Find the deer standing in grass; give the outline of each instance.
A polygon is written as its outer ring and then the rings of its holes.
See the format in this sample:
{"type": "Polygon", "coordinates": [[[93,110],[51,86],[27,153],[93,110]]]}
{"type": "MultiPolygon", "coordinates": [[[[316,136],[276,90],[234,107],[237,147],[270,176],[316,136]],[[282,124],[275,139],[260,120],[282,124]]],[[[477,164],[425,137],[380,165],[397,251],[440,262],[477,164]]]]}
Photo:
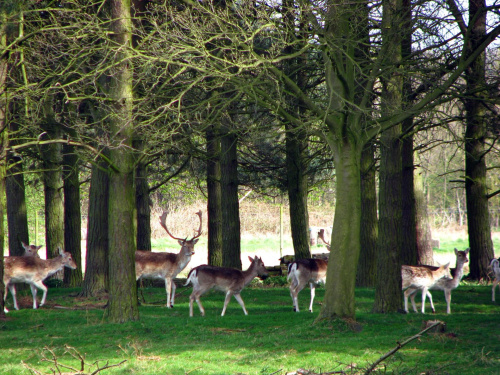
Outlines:
{"type": "MultiPolygon", "coordinates": [[[[317,284],[326,282],[326,276],[328,263],[326,260],[309,258],[311,259],[302,259],[291,262],[288,266],[288,274],[287,278],[290,282],[290,293],[292,300],[294,311],[299,312],[298,297],[299,292],[309,283],[311,293],[311,297],[309,311],[313,313],[313,303],[315,295],[315,288],[317,284]]],[[[319,237],[325,244],[329,252],[331,247],[330,243],[325,240],[324,235],[324,230],[320,230],[319,237]]]]}
{"type": "MultiPolygon", "coordinates": [[[[76,264],[73,260],[71,254],[59,248],[59,256],[51,259],[45,260],[35,256],[10,256],[4,258],[4,272],[3,281],[5,286],[4,303],[9,289],[13,298],[15,310],[19,310],[16,297],[15,283],[25,282],[30,285],[33,298],[33,309],[37,309],[37,303],[36,298],[37,292],[37,288],[43,290],[43,296],[39,306],[45,305],[47,293],[47,287],[43,284],[43,280],[66,267],[73,269],[77,268],[76,264]]],[[[9,311],[4,308],[5,312],[9,311]]]]}
{"type": "Polygon", "coordinates": [[[200,296],[214,287],[226,293],[224,304],[221,316],[224,316],[229,301],[233,295],[242,308],[245,315],[249,315],[240,294],[243,289],[257,276],[264,279],[268,276],[268,272],[261,258],[257,257],[253,258],[249,257],[251,263],[249,267],[245,272],[237,269],[220,267],[205,265],[201,265],[192,269],[189,274],[185,286],[187,286],[190,282],[193,286],[193,290],[189,300],[189,313],[191,318],[193,315],[193,302],[196,300],[202,316],[205,316],[205,311],[200,300],[200,296]]]}
{"type": "Polygon", "coordinates": [[[167,211],[160,216],[160,223],[170,237],[178,241],[181,248],[178,254],[146,251],[137,250],[135,256],[136,281],[141,278],[160,279],[164,279],[167,298],[167,308],[172,308],[174,305],[176,285],[173,280],[189,263],[194,252],[194,246],[197,243],[202,232],[202,213],[201,210],[195,214],[199,216],[200,225],[196,235],[191,240],[176,237],[171,234],[166,225],[166,221],[167,211]]]}
{"type": "MultiPolygon", "coordinates": [[[[458,251],[455,247],[456,263],[456,268],[452,268],[451,271],[452,278],[446,277],[440,278],[435,284],[431,286],[427,292],[427,296],[430,302],[432,312],[435,313],[435,309],[433,303],[432,296],[429,290],[444,290],[445,298],[447,305],[447,313],[451,314],[451,309],[450,305],[451,301],[451,291],[458,287],[464,273],[463,269],[468,260],[467,256],[469,252],[469,248],[464,251],[458,251]]],[[[419,290],[410,287],[405,292],[405,297],[407,293],[410,297],[414,311],[417,312],[415,301],[415,296],[419,290]]],[[[438,269],[438,267],[430,266],[423,266],[434,271],[438,269]]]]}
{"type": "Polygon", "coordinates": [[[425,313],[425,300],[429,289],[435,285],[440,279],[446,277],[452,279],[449,270],[449,263],[439,267],[435,270],[431,269],[427,266],[413,266],[403,265],[401,270],[402,274],[402,281],[404,293],[405,305],[405,311],[408,312],[408,296],[416,291],[421,290],[422,292],[422,313],[425,313]]]}
{"type": "Polygon", "coordinates": [[[500,263],[499,259],[493,259],[490,264],[491,267],[494,273],[494,277],[492,289],[492,302],[495,302],[495,290],[497,285],[499,285],[500,281],[500,263]]]}

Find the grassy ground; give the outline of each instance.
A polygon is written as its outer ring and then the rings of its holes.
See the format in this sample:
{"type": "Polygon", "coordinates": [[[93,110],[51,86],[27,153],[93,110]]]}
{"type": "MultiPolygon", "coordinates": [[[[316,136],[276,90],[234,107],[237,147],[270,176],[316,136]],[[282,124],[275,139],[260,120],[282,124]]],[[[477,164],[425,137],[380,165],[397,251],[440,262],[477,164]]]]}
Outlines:
{"type": "Polygon", "coordinates": [[[103,309],[97,308],[105,302],[82,300],[75,297],[77,290],[49,289],[48,306],[36,311],[31,309],[31,296],[21,297],[22,310],[9,312],[7,321],[0,321],[0,374],[12,375],[29,374],[28,367],[44,373],[63,373],[69,370],[51,363],[55,357],[58,363],[80,369],[80,361],[71,355],[82,355],[90,366],[85,366],[86,374],[94,371],[100,366],[124,363],[119,366],[105,370],[104,374],[190,374],[194,375],[215,374],[285,374],[301,368],[316,371],[343,371],[350,374],[361,373],[364,368],[401,342],[419,332],[425,319],[439,319],[447,322],[446,332],[441,334],[427,334],[404,347],[380,366],[377,374],[500,374],[500,306],[491,302],[491,286],[463,284],[452,294],[452,314],[447,317],[443,293],[437,291],[433,293],[438,315],[405,314],[371,314],[374,293],[372,289],[356,289],[357,318],[361,331],[352,330],[345,322],[314,322],[325,290],[318,288],[314,313],[307,312],[309,290],[304,290],[299,296],[302,312],[294,313],[291,308],[291,301],[287,287],[261,287],[247,288],[241,293],[250,314],[246,317],[234,299],[230,302],[226,316],[220,317],[224,296],[219,292],[210,292],[202,298],[207,317],[201,317],[195,304],[195,317],[188,318],[188,297],[192,288],[178,288],[177,305],[173,310],[164,308],[165,294],[163,288],[151,288],[143,290],[145,301],[140,308],[140,321],[126,324],[107,324],[103,309]],[[66,347],[74,348],[74,353],[66,347]]]}

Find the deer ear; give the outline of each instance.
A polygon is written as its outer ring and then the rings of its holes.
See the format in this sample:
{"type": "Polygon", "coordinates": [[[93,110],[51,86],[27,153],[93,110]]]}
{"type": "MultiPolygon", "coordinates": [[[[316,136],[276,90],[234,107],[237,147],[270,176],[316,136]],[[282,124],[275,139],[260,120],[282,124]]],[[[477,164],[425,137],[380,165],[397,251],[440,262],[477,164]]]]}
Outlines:
{"type": "Polygon", "coordinates": [[[21,241],[23,248],[27,249],[29,246],[22,241],[21,241]]]}
{"type": "Polygon", "coordinates": [[[183,246],[184,244],[184,240],[180,239],[178,241],[179,245],[183,246]]]}
{"type": "Polygon", "coordinates": [[[248,257],[251,263],[252,262],[255,260],[249,256],[248,257]]]}
{"type": "Polygon", "coordinates": [[[61,248],[62,247],[58,247],[58,252],[61,256],[64,252],[61,248]]]}

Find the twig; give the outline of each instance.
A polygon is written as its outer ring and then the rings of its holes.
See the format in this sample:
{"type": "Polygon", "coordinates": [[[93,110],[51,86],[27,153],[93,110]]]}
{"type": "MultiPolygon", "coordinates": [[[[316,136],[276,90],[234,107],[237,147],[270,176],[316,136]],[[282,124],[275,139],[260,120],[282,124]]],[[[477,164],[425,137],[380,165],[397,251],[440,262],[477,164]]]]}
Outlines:
{"type": "Polygon", "coordinates": [[[376,361],[366,370],[365,375],[369,374],[375,369],[377,365],[386,359],[394,354],[398,351],[403,347],[412,341],[419,338],[425,333],[430,330],[442,324],[442,322],[436,322],[436,323],[430,326],[416,335],[408,339],[401,343],[398,342],[398,344],[396,347],[385,354],[376,361]]]}

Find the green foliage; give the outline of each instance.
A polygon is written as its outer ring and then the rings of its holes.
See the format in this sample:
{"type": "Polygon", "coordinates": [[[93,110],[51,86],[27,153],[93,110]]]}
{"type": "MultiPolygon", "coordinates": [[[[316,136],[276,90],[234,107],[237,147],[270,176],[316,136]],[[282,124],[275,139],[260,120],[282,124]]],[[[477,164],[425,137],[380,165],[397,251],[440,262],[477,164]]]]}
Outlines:
{"type": "Polygon", "coordinates": [[[144,301],[140,307],[140,321],[121,324],[107,324],[102,307],[106,301],[97,299],[84,300],[76,297],[78,290],[50,288],[47,306],[35,311],[31,309],[31,297],[29,291],[19,297],[23,309],[9,312],[7,320],[0,322],[2,342],[0,346],[0,373],[7,375],[21,375],[30,373],[23,364],[47,374],[54,366],[42,360],[43,355],[50,357],[46,347],[54,352],[59,363],[79,368],[79,359],[73,357],[66,347],[72,347],[86,358],[86,362],[91,364],[98,360],[102,363],[116,364],[127,361],[118,367],[107,369],[104,374],[227,374],[284,374],[302,368],[317,372],[344,371],[349,374],[356,374],[401,342],[421,331],[422,320],[439,319],[447,323],[447,331],[442,334],[426,334],[419,340],[413,342],[385,361],[376,374],[406,374],[437,373],[478,375],[497,373],[500,364],[497,331],[500,321],[497,304],[491,303],[491,286],[462,285],[452,294],[452,315],[445,315],[446,305],[442,292],[434,291],[433,295],[437,311],[437,315],[405,314],[372,314],[374,290],[366,288],[356,290],[356,315],[358,326],[342,321],[327,321],[315,322],[324,293],[324,288],[318,289],[313,314],[306,312],[309,301],[309,288],[305,289],[299,296],[299,303],[305,308],[299,313],[293,312],[288,287],[270,287],[247,288],[242,293],[249,315],[244,316],[240,306],[232,298],[225,317],[220,316],[225,295],[219,292],[209,292],[201,298],[206,310],[206,317],[201,317],[195,304],[195,317],[188,318],[188,298],[192,288],[179,286],[175,308],[166,310],[164,287],[143,289],[144,301]]]}

